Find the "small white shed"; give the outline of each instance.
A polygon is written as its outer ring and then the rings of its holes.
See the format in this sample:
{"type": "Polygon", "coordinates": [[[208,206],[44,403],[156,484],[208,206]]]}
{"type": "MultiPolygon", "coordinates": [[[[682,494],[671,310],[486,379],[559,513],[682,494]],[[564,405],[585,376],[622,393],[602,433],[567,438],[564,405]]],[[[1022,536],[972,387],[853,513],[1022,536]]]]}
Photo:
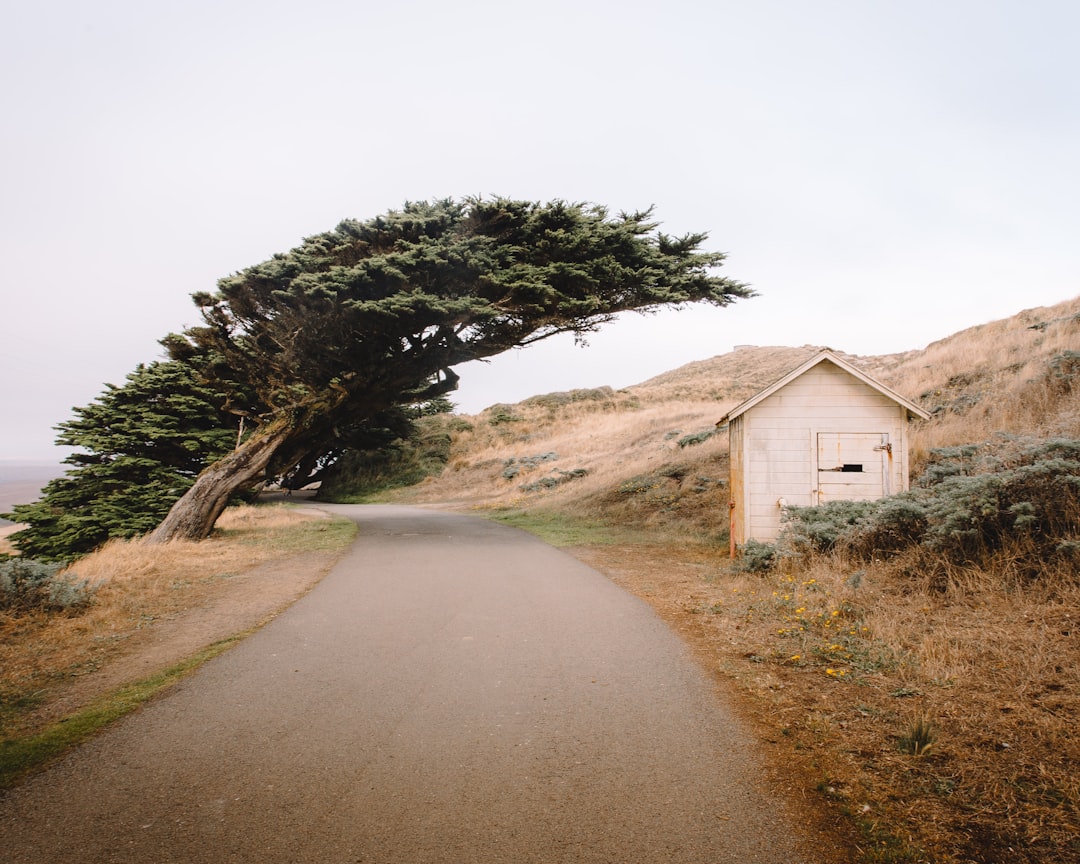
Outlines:
{"type": "Polygon", "coordinates": [[[775,540],[780,530],[783,510],[787,505],[810,506],[833,500],[871,500],[908,489],[908,424],[913,416],[927,421],[929,414],[826,349],[728,413],[717,425],[729,424],[730,462],[730,515],[732,551],[751,539],[764,543],[775,540]]]}

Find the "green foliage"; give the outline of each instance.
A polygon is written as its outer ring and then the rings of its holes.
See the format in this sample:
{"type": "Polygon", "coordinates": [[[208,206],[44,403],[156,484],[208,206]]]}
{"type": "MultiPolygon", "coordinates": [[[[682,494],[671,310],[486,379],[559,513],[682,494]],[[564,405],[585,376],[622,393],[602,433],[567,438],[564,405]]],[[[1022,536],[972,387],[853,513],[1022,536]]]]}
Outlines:
{"type": "Polygon", "coordinates": [[[354,474],[373,483],[388,473],[401,483],[431,471],[430,450],[445,447],[447,441],[412,443],[409,423],[451,409],[446,397],[458,384],[453,367],[565,332],[580,337],[627,310],[646,311],[700,301],[722,306],[753,294],[745,285],[716,275],[725,255],[701,250],[706,234],[671,237],[660,232],[649,211],[612,216],[602,207],[558,201],[544,204],[499,198],[416,202],[366,221],[346,220],[333,230],[304,239],[298,247],[218,281],[217,291],[193,294],[203,322],[162,340],[171,362],[139,367],[123,388],[113,388],[61,429],[60,442],[88,451],[68,460],[76,469],[47,489],[43,502],[17,507],[13,517],[31,525],[15,539],[22,551],[51,560],[67,560],[92,549],[110,537],[128,537],[154,528],[153,541],[207,536],[226,501],[265,479],[280,478],[288,489],[317,481],[346,451],[366,452],[352,459],[354,474]],[[247,420],[249,435],[238,435],[233,417],[247,420]],[[382,463],[375,471],[364,468],[364,460],[382,463]]]}
{"type": "Polygon", "coordinates": [[[17,506],[4,517],[29,526],[11,537],[23,554],[46,561],[68,561],[88,553],[112,537],[133,537],[153,529],[206,465],[228,452],[236,444],[238,419],[222,410],[226,397],[202,382],[191,367],[175,360],[138,366],[122,387],[108,385],[104,393],[88,406],[74,409],[75,418],[59,425],[58,445],[80,449],[64,461],[73,467],[45,487],[40,501],[17,506]]]}
{"type": "Polygon", "coordinates": [[[1006,455],[998,469],[982,473],[947,477],[924,493],[927,525],[922,545],[957,564],[978,563],[1010,542],[1022,541],[1032,556],[1046,563],[1057,558],[1060,544],[1075,537],[1080,506],[1080,441],[1057,440],[1027,447],[1006,455]]]}
{"type": "Polygon", "coordinates": [[[784,518],[785,524],[781,536],[781,543],[788,550],[795,553],[828,552],[835,548],[853,527],[869,516],[876,508],[878,502],[833,501],[814,507],[789,506],[785,509],[784,518]]]}
{"type": "Polygon", "coordinates": [[[319,499],[339,502],[361,500],[386,490],[414,485],[427,477],[441,472],[449,460],[453,433],[462,429],[459,419],[448,415],[437,415],[419,418],[407,436],[367,450],[349,450],[327,471],[318,494],[319,499]]]}
{"type": "Polygon", "coordinates": [[[608,403],[615,400],[615,391],[609,386],[595,388],[589,388],[555,392],[534,396],[524,400],[523,405],[554,409],[572,404],[589,403],[608,403]]]}
{"type": "Polygon", "coordinates": [[[739,572],[754,573],[761,573],[768,572],[777,560],[778,550],[775,545],[749,540],[740,549],[740,556],[735,560],[734,569],[739,572]]]}
{"type": "Polygon", "coordinates": [[[927,553],[928,566],[983,565],[1006,547],[1021,552],[1011,566],[1032,579],[1048,564],[1075,562],[1080,535],[1080,440],[1056,439],[1047,441],[1008,440],[995,446],[983,445],[934,451],[925,474],[911,491],[872,502],[832,502],[821,507],[790,507],[779,543],[796,553],[825,552],[836,548],[863,560],[916,547],[927,553]]]}
{"type": "Polygon", "coordinates": [[[521,490],[525,492],[534,492],[553,488],[571,481],[588,475],[588,470],[583,468],[576,468],[568,471],[558,470],[541,478],[536,481],[521,485],[521,490]]]}
{"type": "Polygon", "coordinates": [[[717,430],[714,426],[705,430],[687,435],[679,439],[677,443],[680,448],[696,445],[708,440],[717,434],[717,430]]]}
{"type": "Polygon", "coordinates": [[[500,403],[490,407],[486,412],[488,424],[492,426],[498,426],[516,422],[520,422],[524,419],[519,415],[515,414],[512,406],[500,403]]]}
{"type": "Polygon", "coordinates": [[[866,505],[866,514],[844,533],[844,547],[863,558],[868,559],[880,554],[896,552],[920,543],[925,536],[929,527],[928,515],[924,503],[909,495],[896,495],[866,505]]]}
{"type": "Polygon", "coordinates": [[[753,294],[745,285],[716,275],[724,255],[699,251],[707,236],[695,233],[677,239],[659,232],[649,212],[612,216],[602,207],[558,201],[544,204],[498,198],[417,202],[367,221],[346,220],[333,230],[307,238],[297,248],[219,281],[217,292],[194,295],[204,323],[164,340],[172,358],[198,365],[206,378],[224,387],[236,411],[261,420],[266,433],[255,432],[238,455],[187,501],[154,538],[205,535],[223,491],[243,482],[252,463],[241,457],[251,451],[269,459],[272,474],[308,479],[348,449],[371,449],[365,439],[372,426],[383,427],[386,414],[445,396],[458,386],[453,367],[562,333],[586,334],[625,310],[647,311],[699,301],[721,306],[753,294]]]}
{"type": "Polygon", "coordinates": [[[914,485],[918,487],[932,486],[949,477],[970,474],[980,470],[990,470],[984,459],[979,460],[980,445],[971,444],[932,450],[926,467],[922,475],[916,478],[914,485]]]}
{"type": "Polygon", "coordinates": [[[621,312],[701,301],[722,305],[752,294],[744,285],[713,274],[725,256],[699,251],[705,234],[674,238],[659,232],[648,212],[611,217],[603,207],[555,202],[544,204],[497,198],[488,200],[417,202],[367,221],[346,220],[328,232],[309,237],[295,249],[219,281],[217,293],[195,296],[207,324],[170,339],[173,356],[209,356],[235,380],[247,382],[252,388],[251,414],[287,411],[303,428],[296,431],[309,443],[322,437],[324,447],[343,425],[361,424],[375,412],[443,396],[457,387],[451,366],[492,355],[563,332],[587,333],[621,312]]]}
{"type": "Polygon", "coordinates": [[[92,601],[97,588],[71,574],[58,576],[60,565],[47,563],[19,557],[12,557],[0,562],[0,610],[17,613],[34,610],[57,611],[70,611],[84,607],[92,601]]]}
{"type": "Polygon", "coordinates": [[[409,411],[409,415],[414,418],[432,416],[452,413],[455,407],[454,403],[445,396],[439,396],[411,407],[409,411]]]}

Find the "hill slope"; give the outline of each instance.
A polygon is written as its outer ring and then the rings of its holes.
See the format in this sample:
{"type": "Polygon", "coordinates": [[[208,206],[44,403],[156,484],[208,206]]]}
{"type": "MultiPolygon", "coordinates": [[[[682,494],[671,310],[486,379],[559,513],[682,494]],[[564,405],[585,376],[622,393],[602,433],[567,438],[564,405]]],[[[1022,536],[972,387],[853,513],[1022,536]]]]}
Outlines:
{"type": "MultiPolygon", "coordinates": [[[[1075,729],[1080,717],[1080,645],[1076,640],[1080,577],[1074,568],[1032,562],[1023,581],[1010,575],[1026,552],[1022,538],[984,566],[968,561],[936,583],[920,571],[918,560],[884,553],[867,562],[830,554],[750,573],[726,559],[727,436],[714,425],[727,411],[812,355],[818,346],[749,347],[682,367],[621,391],[604,388],[534,397],[515,405],[495,405],[475,416],[426,418],[415,451],[435,453],[439,474],[394,494],[397,499],[446,506],[494,508],[512,518],[590,520],[629,529],[614,538],[575,534],[573,553],[649,603],[697,651],[701,661],[736,693],[775,765],[775,779],[813,806],[806,812],[852,861],[1066,863],[1080,854],[1080,790],[1074,769],[1080,758],[1075,729]]],[[[920,473],[933,449],[990,441],[998,451],[1011,439],[1080,438],[1080,298],[965,330],[917,351],[847,359],[932,414],[913,428],[912,472],[920,473]]],[[[1080,545],[1080,521],[1056,538],[1064,546],[1080,545]]],[[[1061,504],[1060,520],[1072,521],[1076,502],[1061,504]]]]}
{"type": "MultiPolygon", "coordinates": [[[[728,462],[726,434],[717,434],[715,424],[728,410],[791,370],[823,347],[751,347],[695,362],[620,391],[605,388],[538,395],[514,405],[494,405],[473,416],[424,418],[422,435],[441,442],[443,470],[399,495],[411,501],[485,507],[543,507],[586,516],[603,515],[642,525],[660,525],[709,534],[723,531],[728,462]]],[[[1029,310],[1010,318],[973,327],[918,350],[880,356],[840,355],[932,413],[934,419],[913,429],[912,471],[919,472],[930,449],[985,440],[995,435],[1080,436],[1080,297],[1054,306],[1029,310]]]]}

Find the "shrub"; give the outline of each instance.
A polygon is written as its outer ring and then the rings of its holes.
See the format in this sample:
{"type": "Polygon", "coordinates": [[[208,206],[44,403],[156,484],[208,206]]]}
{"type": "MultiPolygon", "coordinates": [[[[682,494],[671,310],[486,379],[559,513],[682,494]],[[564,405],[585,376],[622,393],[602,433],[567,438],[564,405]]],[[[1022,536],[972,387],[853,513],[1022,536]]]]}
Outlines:
{"type": "Polygon", "coordinates": [[[534,396],[522,401],[524,406],[533,406],[553,409],[576,403],[587,402],[605,402],[614,400],[615,392],[609,385],[596,388],[576,389],[568,391],[556,392],[534,396]]]}
{"type": "Polygon", "coordinates": [[[523,471],[531,471],[543,463],[555,461],[560,457],[554,451],[535,456],[519,457],[512,457],[504,462],[504,469],[501,476],[505,479],[514,479],[523,471]]]}
{"type": "Polygon", "coordinates": [[[923,545],[957,564],[978,563],[1010,542],[1023,541],[1031,556],[1047,561],[1056,557],[1057,547],[1075,533],[1080,506],[1080,459],[1035,457],[1035,461],[991,473],[947,478],[935,487],[927,503],[927,528],[923,545]]]}
{"type": "MultiPolygon", "coordinates": [[[[914,481],[917,487],[931,486],[951,476],[971,474],[979,465],[978,455],[982,445],[969,444],[960,446],[934,449],[930,451],[924,472],[914,481]]],[[[981,469],[986,470],[985,463],[981,469]]]]}
{"type": "Polygon", "coordinates": [[[487,422],[492,426],[497,426],[509,423],[521,422],[524,418],[514,413],[513,407],[506,404],[499,403],[490,407],[487,411],[488,415],[487,422]]]}
{"type": "Polygon", "coordinates": [[[781,533],[781,544],[792,553],[827,552],[833,550],[855,525],[868,518],[878,506],[879,502],[833,501],[814,507],[791,506],[786,508],[784,517],[785,525],[781,533]]]}
{"type": "Polygon", "coordinates": [[[525,492],[533,492],[556,487],[565,483],[588,475],[588,470],[583,468],[576,468],[569,471],[558,470],[534,482],[521,485],[520,489],[525,492]]]}
{"type": "Polygon", "coordinates": [[[684,448],[702,443],[717,435],[717,429],[713,427],[701,431],[684,436],[677,443],[680,448],[684,448]]]}
{"type": "Polygon", "coordinates": [[[1009,569],[1033,579],[1049,565],[1074,562],[1080,545],[1080,440],[1056,439],[1045,441],[1008,440],[995,446],[975,445],[935,451],[925,474],[912,491],[871,502],[833,502],[817,507],[789,507],[779,545],[794,554],[821,553],[836,549],[863,560],[916,547],[926,553],[924,565],[937,570],[950,565],[987,567],[1000,552],[1009,550],[1009,569]]]}
{"type": "Polygon", "coordinates": [[[749,539],[740,549],[740,557],[735,561],[734,569],[739,572],[752,573],[761,573],[769,571],[777,559],[778,551],[776,546],[749,539]]]}
{"type": "Polygon", "coordinates": [[[1080,382],[1080,352],[1072,351],[1065,351],[1056,355],[1048,362],[1045,379],[1051,391],[1059,395],[1064,395],[1073,391],[1080,382]]]}
{"type": "Polygon", "coordinates": [[[876,554],[897,552],[920,543],[925,536],[929,523],[926,505],[908,492],[883,499],[866,508],[867,512],[843,533],[841,544],[844,550],[864,559],[872,558],[876,554]]]}
{"type": "Polygon", "coordinates": [[[61,576],[57,575],[61,565],[20,558],[10,558],[0,562],[0,609],[12,612],[24,612],[37,609],[49,611],[68,611],[88,606],[97,588],[71,574],[61,576]]]}

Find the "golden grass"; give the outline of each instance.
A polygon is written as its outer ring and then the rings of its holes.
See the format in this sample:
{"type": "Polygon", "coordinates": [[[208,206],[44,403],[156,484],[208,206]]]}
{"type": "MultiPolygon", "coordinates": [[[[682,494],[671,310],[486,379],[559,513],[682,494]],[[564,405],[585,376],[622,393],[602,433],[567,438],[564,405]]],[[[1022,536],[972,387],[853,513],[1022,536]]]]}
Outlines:
{"type": "Polygon", "coordinates": [[[735,608],[718,626],[779,669],[785,695],[787,733],[813,754],[836,799],[857,813],[865,806],[911,849],[929,850],[933,861],[994,860],[1012,847],[1011,861],[1075,861],[1080,789],[1075,773],[1080,747],[1071,731],[1080,713],[1080,676],[1073,618],[1080,605],[1080,590],[1068,583],[1061,590],[1041,585],[1026,591],[963,590],[947,594],[899,591],[888,570],[867,569],[858,588],[852,587],[851,569],[824,561],[811,571],[749,582],[754,601],[735,608]],[[918,759],[902,752],[901,742],[922,721],[934,727],[934,746],[918,759]],[[822,736],[820,719],[829,720],[831,733],[822,736]]]}
{"type": "MultiPolygon", "coordinates": [[[[581,547],[576,553],[646,599],[701,650],[706,665],[740,684],[763,738],[777,745],[782,772],[808,777],[826,801],[858,827],[858,860],[880,862],[1080,861],[1077,724],[1080,720],[1080,585],[1074,572],[1045,570],[1035,582],[1012,578],[1008,550],[987,571],[953,568],[945,578],[918,577],[895,562],[855,570],[837,558],[820,559],[809,570],[764,576],[733,572],[725,556],[727,435],[680,449],[678,439],[714,424],[729,408],[781,377],[819,349],[806,348],[749,348],[689,365],[612,395],[605,405],[502,406],[519,420],[492,425],[489,411],[468,419],[474,428],[455,437],[448,470],[401,496],[426,501],[638,528],[651,540],[581,547]],[[521,487],[541,476],[584,467],[589,474],[548,490],[527,491],[521,487]],[[508,480],[501,477],[507,460],[552,452],[559,457],[508,480]]],[[[930,449],[991,440],[999,435],[1080,437],[1080,387],[1049,375],[1055,357],[1080,350],[1080,298],[964,331],[920,350],[848,360],[934,414],[932,421],[912,426],[912,467],[921,470],[930,449]]]]}
{"type": "Polygon", "coordinates": [[[837,556],[817,559],[803,569],[786,568],[766,575],[740,572],[714,547],[658,532],[645,541],[627,539],[621,547],[595,546],[571,550],[647,601],[698,650],[704,665],[736,686],[777,774],[786,786],[818,791],[823,804],[847,816],[856,832],[850,860],[957,864],[978,861],[1060,864],[1077,860],[1080,834],[1080,743],[1073,732],[1080,715],[1080,650],[1077,645],[1080,589],[1064,570],[1024,589],[1001,590],[997,574],[972,572],[954,579],[945,593],[897,579],[893,567],[878,565],[855,571],[837,556]]]}
{"type": "Polygon", "coordinates": [[[1080,350],[1080,297],[1054,306],[1028,310],[1014,317],[974,327],[930,345],[923,351],[909,352],[877,371],[883,381],[909,397],[919,399],[927,409],[936,412],[933,420],[912,430],[912,464],[917,470],[931,448],[982,441],[1003,434],[1049,437],[1080,437],[1080,388],[1062,389],[1047,367],[1054,357],[1080,350]]]}
{"type": "MultiPolygon", "coordinates": [[[[456,434],[450,464],[442,474],[402,494],[411,501],[455,503],[480,507],[540,506],[582,513],[609,512],[606,496],[629,478],[656,476],[674,497],[681,483],[658,475],[674,466],[683,466],[690,486],[701,485],[694,478],[705,477],[715,491],[726,472],[726,437],[720,434],[693,446],[680,447],[679,442],[688,436],[715,432],[715,423],[735,402],[702,401],[637,405],[636,401],[622,400],[605,410],[576,404],[557,411],[516,406],[520,421],[492,426],[484,413],[473,419],[474,431],[456,434]],[[582,470],[587,474],[546,489],[528,490],[540,480],[582,470]],[[512,478],[504,476],[510,462],[551,454],[555,457],[523,468],[512,478]]],[[[661,492],[651,496],[652,506],[661,501],[661,492]]]]}

